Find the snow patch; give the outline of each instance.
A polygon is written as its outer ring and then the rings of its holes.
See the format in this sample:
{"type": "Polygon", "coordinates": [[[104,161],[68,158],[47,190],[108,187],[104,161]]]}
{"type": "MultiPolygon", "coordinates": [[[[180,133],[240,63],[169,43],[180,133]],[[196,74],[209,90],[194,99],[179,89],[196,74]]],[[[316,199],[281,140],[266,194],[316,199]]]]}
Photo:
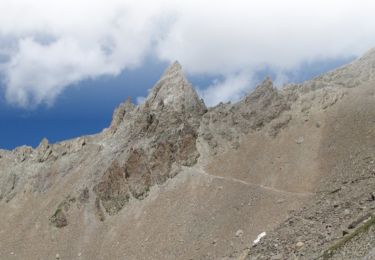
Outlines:
{"type": "Polygon", "coordinates": [[[255,245],[260,242],[261,239],[266,236],[266,232],[262,232],[262,234],[261,232],[253,242],[254,246],[255,245]]]}

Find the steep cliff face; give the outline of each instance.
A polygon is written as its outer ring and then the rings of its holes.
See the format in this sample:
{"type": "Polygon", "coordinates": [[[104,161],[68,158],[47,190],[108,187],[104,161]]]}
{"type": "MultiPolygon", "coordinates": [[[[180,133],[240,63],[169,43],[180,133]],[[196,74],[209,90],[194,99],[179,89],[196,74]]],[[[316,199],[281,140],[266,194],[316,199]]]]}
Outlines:
{"type": "MultiPolygon", "coordinates": [[[[119,106],[114,113],[111,125],[100,133],[54,144],[45,139],[36,149],[24,146],[11,151],[0,150],[0,219],[0,258],[37,259],[54,258],[57,253],[63,259],[204,259],[232,258],[269,259],[309,258],[327,250],[341,239],[345,226],[373,213],[374,207],[370,191],[375,189],[371,163],[374,157],[372,132],[375,64],[374,52],[369,52],[366,56],[346,66],[301,84],[293,84],[277,90],[270,79],[266,79],[251,93],[238,103],[220,104],[208,110],[183,74],[181,66],[176,62],[169,67],[151,91],[143,104],[136,107],[128,100],[119,106]],[[264,231],[268,233],[256,246],[252,246],[255,238],[264,231]]],[[[347,252],[361,245],[354,241],[339,252],[347,252]]],[[[373,229],[362,234],[364,240],[371,241],[373,229]]],[[[369,246],[359,254],[366,255],[375,246],[369,246]]],[[[328,254],[334,257],[336,251],[328,254]]]]}

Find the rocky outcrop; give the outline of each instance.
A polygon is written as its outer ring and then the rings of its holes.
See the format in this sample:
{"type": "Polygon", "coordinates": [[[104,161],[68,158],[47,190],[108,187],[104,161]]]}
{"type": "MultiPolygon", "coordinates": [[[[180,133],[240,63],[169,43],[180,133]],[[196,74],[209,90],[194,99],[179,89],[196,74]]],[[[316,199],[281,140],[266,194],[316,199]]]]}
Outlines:
{"type": "Polygon", "coordinates": [[[93,190],[102,203],[103,206],[108,214],[112,215],[116,213],[123,208],[125,204],[129,199],[129,187],[128,182],[126,178],[125,169],[119,165],[117,161],[114,161],[104,174],[98,184],[94,186],[93,190]]]}
{"type": "Polygon", "coordinates": [[[16,196],[16,187],[18,183],[20,178],[17,174],[13,173],[12,173],[7,176],[4,179],[1,184],[0,189],[0,203],[4,198],[6,203],[13,199],[14,196],[16,196]]]}
{"type": "Polygon", "coordinates": [[[36,154],[37,152],[36,159],[37,161],[41,163],[44,162],[49,159],[53,159],[55,156],[53,153],[52,147],[51,146],[46,138],[44,138],[36,149],[36,154]]]}
{"type": "Polygon", "coordinates": [[[75,197],[67,196],[67,198],[62,201],[57,207],[56,211],[54,213],[49,219],[50,223],[54,226],[58,228],[62,228],[68,225],[68,221],[67,216],[72,205],[73,204],[75,204],[77,202],[75,197]]]}
{"type": "Polygon", "coordinates": [[[22,146],[15,149],[14,152],[16,156],[18,161],[21,162],[25,161],[26,160],[31,158],[32,156],[33,151],[32,147],[26,146],[22,146]]]}
{"type": "Polygon", "coordinates": [[[118,128],[121,124],[123,121],[126,114],[127,113],[131,112],[134,108],[134,105],[131,103],[130,96],[126,101],[118,106],[115,110],[113,114],[112,121],[109,129],[112,133],[116,132],[118,128]]]}
{"type": "MultiPolygon", "coordinates": [[[[203,117],[200,130],[200,134],[209,145],[213,154],[223,150],[226,145],[232,148],[239,147],[240,137],[254,131],[257,131],[261,129],[273,120],[277,118],[284,112],[290,109],[290,96],[286,96],[282,94],[274,87],[270,78],[266,78],[262,83],[258,85],[256,89],[241,101],[235,104],[225,104],[221,103],[215,107],[211,108],[203,117]]],[[[289,114],[280,122],[274,125],[270,135],[275,136],[281,128],[287,124],[290,120],[289,114]]]]}

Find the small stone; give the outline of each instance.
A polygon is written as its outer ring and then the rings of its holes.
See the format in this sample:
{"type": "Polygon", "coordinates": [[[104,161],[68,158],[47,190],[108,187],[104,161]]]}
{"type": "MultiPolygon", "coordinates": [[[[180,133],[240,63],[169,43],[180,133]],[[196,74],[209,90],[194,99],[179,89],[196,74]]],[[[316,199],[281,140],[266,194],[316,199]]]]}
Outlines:
{"type": "Polygon", "coordinates": [[[56,254],[56,259],[60,259],[60,255],[58,254],[56,254]]]}
{"type": "Polygon", "coordinates": [[[296,247],[300,248],[304,246],[304,243],[301,241],[300,241],[296,243],[296,247]]]}
{"type": "Polygon", "coordinates": [[[304,137],[299,137],[296,141],[297,144],[302,144],[304,141],[304,137]]]}
{"type": "Polygon", "coordinates": [[[370,201],[375,201],[375,192],[372,192],[370,195],[370,201]]]}
{"type": "Polygon", "coordinates": [[[82,255],[82,253],[78,253],[78,255],[76,256],[81,257],[82,255]]]}
{"type": "Polygon", "coordinates": [[[239,229],[239,231],[238,229],[235,235],[237,237],[241,237],[243,234],[244,233],[243,230],[239,229]]]}

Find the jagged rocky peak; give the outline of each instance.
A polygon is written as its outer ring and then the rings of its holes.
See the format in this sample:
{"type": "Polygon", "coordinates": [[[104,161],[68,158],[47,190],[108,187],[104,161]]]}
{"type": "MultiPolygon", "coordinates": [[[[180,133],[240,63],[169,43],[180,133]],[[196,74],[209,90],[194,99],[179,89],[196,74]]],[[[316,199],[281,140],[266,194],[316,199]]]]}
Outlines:
{"type": "Polygon", "coordinates": [[[124,119],[125,115],[134,109],[134,104],[132,104],[131,99],[129,96],[126,101],[120,104],[115,110],[112,117],[112,121],[110,127],[111,131],[114,132],[115,132],[121,123],[124,119]]]}
{"type": "Polygon", "coordinates": [[[48,149],[50,145],[48,140],[47,138],[43,138],[42,140],[36,149],[39,151],[44,151],[48,149]]]}
{"type": "Polygon", "coordinates": [[[267,97],[265,98],[272,96],[277,95],[277,90],[278,89],[274,88],[272,79],[270,77],[266,77],[263,82],[258,85],[254,91],[247,96],[245,100],[246,102],[250,102],[258,100],[267,97]]]}
{"type": "Polygon", "coordinates": [[[180,112],[196,113],[201,114],[206,111],[206,107],[202,99],[201,100],[192,86],[188,81],[183,73],[181,65],[176,61],[166,70],[160,80],[156,84],[151,91],[145,102],[145,106],[152,110],[167,109],[180,112]]]}
{"type": "Polygon", "coordinates": [[[52,148],[47,138],[43,138],[43,139],[39,145],[36,149],[37,153],[37,158],[36,158],[38,162],[43,162],[49,159],[52,154],[53,153],[52,148]]]}
{"type": "Polygon", "coordinates": [[[272,79],[270,77],[266,77],[256,88],[254,92],[255,93],[274,91],[275,90],[274,88],[272,79]]]}

